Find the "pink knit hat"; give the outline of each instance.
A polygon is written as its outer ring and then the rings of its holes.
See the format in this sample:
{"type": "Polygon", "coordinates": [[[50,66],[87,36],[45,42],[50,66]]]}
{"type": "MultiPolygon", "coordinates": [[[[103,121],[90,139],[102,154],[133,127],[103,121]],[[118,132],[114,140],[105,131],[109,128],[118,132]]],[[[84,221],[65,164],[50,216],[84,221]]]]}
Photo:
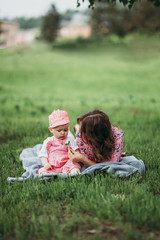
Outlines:
{"type": "Polygon", "coordinates": [[[59,109],[54,111],[50,114],[52,115],[49,115],[49,127],[52,128],[59,126],[64,125],[70,122],[70,121],[68,117],[68,113],[66,111],[60,110],[59,109]]]}

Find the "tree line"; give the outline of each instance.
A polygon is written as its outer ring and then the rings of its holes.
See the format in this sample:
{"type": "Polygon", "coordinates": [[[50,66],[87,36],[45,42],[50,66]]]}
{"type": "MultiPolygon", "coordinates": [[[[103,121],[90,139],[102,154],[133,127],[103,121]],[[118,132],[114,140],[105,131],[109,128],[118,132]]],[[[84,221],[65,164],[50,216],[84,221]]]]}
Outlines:
{"type": "MultiPolygon", "coordinates": [[[[97,35],[102,37],[110,33],[113,33],[122,37],[131,32],[140,31],[138,32],[152,34],[160,31],[160,8],[154,6],[153,2],[147,1],[142,1],[140,2],[134,1],[134,5],[130,11],[127,7],[122,7],[122,5],[113,3],[116,1],[111,2],[104,0],[96,2],[96,6],[94,1],[92,2],[95,8],[85,13],[90,15],[90,23],[92,30],[92,35],[97,35]]],[[[54,5],[51,5],[50,10],[43,16],[35,18],[26,18],[22,17],[13,19],[15,21],[19,23],[20,28],[24,29],[37,28],[37,27],[41,29],[41,34],[44,39],[49,42],[53,42],[56,38],[60,24],[62,20],[70,21],[75,13],[75,11],[67,10],[64,14],[59,14],[54,5]]]]}
{"type": "MultiPolygon", "coordinates": [[[[88,7],[94,9],[95,6],[97,2],[112,3],[116,3],[118,2],[122,3],[125,7],[126,5],[130,10],[137,2],[138,4],[139,0],[88,0],[88,5],[89,3],[88,7]]],[[[150,3],[154,6],[156,7],[160,7],[160,0],[146,0],[146,3],[150,3]]],[[[76,0],[77,4],[77,7],[80,7],[81,5],[84,1],[85,0],[76,0]]]]}
{"type": "Polygon", "coordinates": [[[18,23],[20,28],[23,29],[39,28],[40,28],[42,24],[43,18],[42,16],[38,17],[30,17],[32,18],[18,17],[14,18],[11,20],[18,23]]]}

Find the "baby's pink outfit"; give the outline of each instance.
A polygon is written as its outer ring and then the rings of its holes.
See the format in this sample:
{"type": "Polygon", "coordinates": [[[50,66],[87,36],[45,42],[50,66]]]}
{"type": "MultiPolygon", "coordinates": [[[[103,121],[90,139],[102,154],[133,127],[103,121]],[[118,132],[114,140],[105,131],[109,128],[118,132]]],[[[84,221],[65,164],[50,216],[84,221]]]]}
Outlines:
{"type": "Polygon", "coordinates": [[[54,138],[52,140],[47,142],[46,148],[48,155],[48,162],[51,164],[52,168],[52,169],[47,170],[43,167],[39,169],[39,174],[52,173],[70,173],[73,168],[81,168],[79,164],[77,163],[72,163],[69,158],[68,155],[68,146],[65,145],[66,141],[67,138],[63,140],[54,138]]]}

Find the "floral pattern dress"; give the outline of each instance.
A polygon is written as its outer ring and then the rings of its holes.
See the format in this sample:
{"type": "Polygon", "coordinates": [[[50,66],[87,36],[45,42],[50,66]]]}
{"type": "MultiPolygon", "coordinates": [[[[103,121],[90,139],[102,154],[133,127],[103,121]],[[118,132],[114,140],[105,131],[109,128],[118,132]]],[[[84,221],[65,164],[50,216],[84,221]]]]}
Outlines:
{"type": "MultiPolygon", "coordinates": [[[[113,126],[112,127],[112,137],[114,141],[115,147],[111,154],[111,158],[108,160],[106,160],[106,161],[111,162],[119,162],[121,160],[122,156],[123,147],[124,141],[124,136],[123,132],[120,128],[113,126]]],[[[90,160],[94,162],[101,162],[96,160],[95,159],[95,158],[92,151],[92,147],[91,145],[84,142],[81,137],[79,131],[76,135],[76,143],[79,148],[81,154],[82,154],[88,158],[90,160]]],[[[105,159],[104,161],[105,163],[105,159]]]]}

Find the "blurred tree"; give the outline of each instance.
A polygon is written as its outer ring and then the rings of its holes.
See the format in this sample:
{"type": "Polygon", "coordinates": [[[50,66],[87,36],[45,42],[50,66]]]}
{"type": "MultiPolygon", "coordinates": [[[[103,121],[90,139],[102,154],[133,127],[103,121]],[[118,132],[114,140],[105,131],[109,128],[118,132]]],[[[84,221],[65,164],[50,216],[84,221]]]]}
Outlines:
{"type": "Polygon", "coordinates": [[[98,3],[97,2],[97,6],[91,13],[91,19],[92,31],[93,35],[96,35],[103,36],[109,33],[113,33],[118,35],[121,37],[130,32],[138,31],[142,33],[155,33],[159,31],[160,31],[160,8],[155,8],[152,4],[147,2],[147,1],[140,2],[135,4],[133,8],[130,10],[121,7],[117,4],[112,3],[108,3],[104,0],[98,3]]]}
{"type": "Polygon", "coordinates": [[[57,36],[57,32],[59,28],[60,22],[60,16],[57,11],[54,5],[51,5],[51,8],[47,14],[43,17],[42,26],[41,30],[42,36],[45,40],[49,42],[53,42],[56,38],[57,36]]]}
{"type": "Polygon", "coordinates": [[[92,31],[93,35],[97,35],[101,37],[109,33],[113,33],[118,35],[120,36],[124,36],[125,34],[125,29],[123,24],[124,20],[123,18],[124,14],[125,11],[129,11],[128,10],[123,8],[119,8],[113,3],[106,3],[106,1],[104,0],[104,1],[97,3],[96,8],[92,11],[91,12],[91,21],[92,31]]]}
{"type": "MultiPolygon", "coordinates": [[[[118,2],[123,3],[124,6],[128,6],[129,10],[130,9],[134,6],[135,3],[139,2],[139,0],[105,0],[106,3],[110,3],[108,2],[113,3],[118,2]]],[[[160,7],[160,0],[147,0],[148,3],[152,3],[152,5],[154,5],[156,7],[160,7]]],[[[100,2],[103,0],[88,0],[89,4],[89,8],[90,7],[94,8],[94,5],[97,1],[100,2]]],[[[77,4],[78,8],[81,4],[81,2],[84,2],[84,0],[76,0],[77,2],[77,4]]]]}
{"type": "Polygon", "coordinates": [[[127,32],[136,31],[138,31],[142,33],[147,33],[151,34],[156,33],[160,31],[160,8],[155,8],[152,4],[145,1],[141,1],[143,2],[136,3],[131,11],[126,12],[125,17],[124,15],[125,21],[125,27],[127,32]]]}

